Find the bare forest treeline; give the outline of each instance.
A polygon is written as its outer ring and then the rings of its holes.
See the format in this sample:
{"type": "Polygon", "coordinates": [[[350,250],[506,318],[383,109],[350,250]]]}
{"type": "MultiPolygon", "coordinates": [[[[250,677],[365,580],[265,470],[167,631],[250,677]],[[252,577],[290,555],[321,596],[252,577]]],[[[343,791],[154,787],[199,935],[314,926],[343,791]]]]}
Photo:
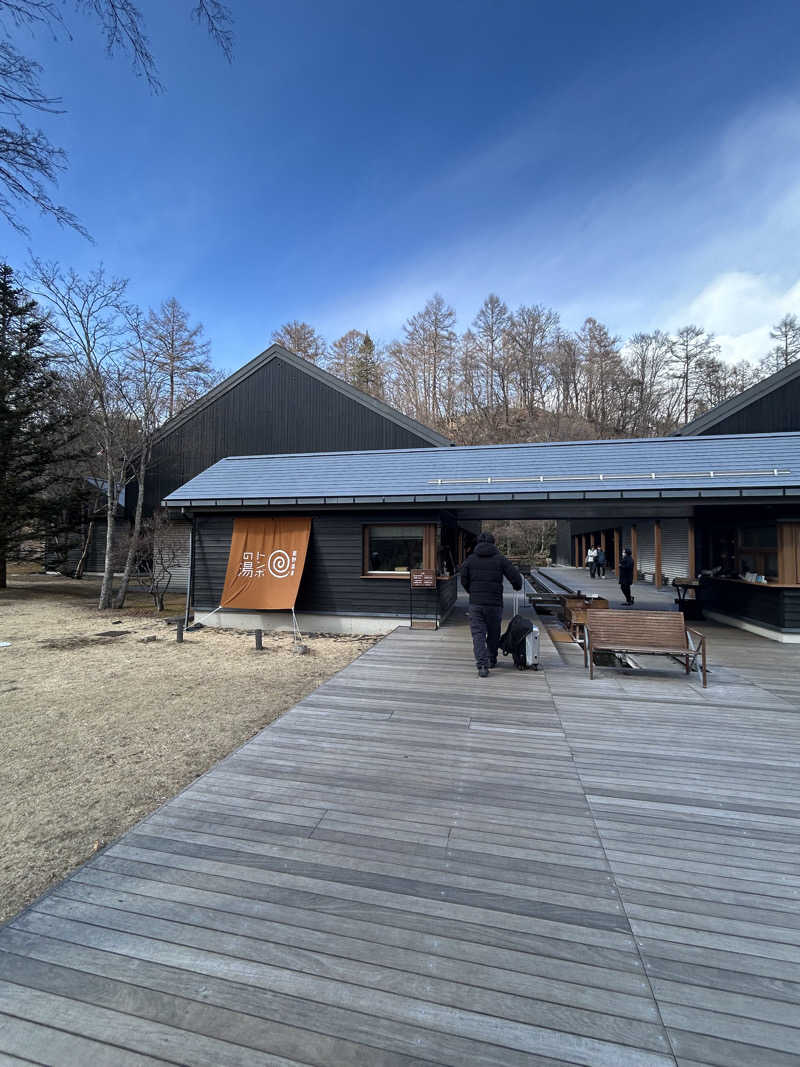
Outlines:
{"type": "Polygon", "coordinates": [[[771,331],[777,345],[757,364],[748,361],[726,362],[713,335],[693,323],[671,334],[658,330],[637,333],[624,341],[591,316],[575,332],[563,327],[557,310],[534,304],[511,309],[498,295],[489,294],[466,330],[459,331],[455,310],[438,293],[404,323],[401,337],[380,345],[368,333],[352,329],[329,345],[309,323],[292,321],[274,332],[272,339],[462,444],[664,435],[800,357],[800,322],[788,313],[771,331]]]}

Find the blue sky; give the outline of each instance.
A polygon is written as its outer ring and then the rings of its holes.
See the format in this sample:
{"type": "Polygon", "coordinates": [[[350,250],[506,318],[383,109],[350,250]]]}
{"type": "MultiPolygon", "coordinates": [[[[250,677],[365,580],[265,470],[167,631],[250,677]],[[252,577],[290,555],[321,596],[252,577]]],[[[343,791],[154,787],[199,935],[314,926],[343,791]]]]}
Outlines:
{"type": "Polygon", "coordinates": [[[19,268],[32,252],[85,272],[101,260],[111,272],[131,278],[131,297],[146,307],[174,295],[206,326],[216,364],[233,369],[267,346],[272,329],[291,318],[306,319],[330,340],[352,327],[388,341],[435,290],[454,304],[464,329],[489,291],[511,303],[545,303],[558,309],[569,328],[593,314],[619,334],[695,321],[720,335],[726,359],[759,355],[769,346],[768,327],[786,311],[800,312],[800,117],[795,43],[800,29],[800,6],[790,3],[555,4],[526,0],[409,0],[401,5],[380,0],[229,0],[236,19],[235,56],[230,66],[189,18],[190,0],[141,0],[166,93],[154,97],[123,60],[109,61],[93,24],[74,16],[72,40],[18,38],[44,64],[46,89],[62,96],[67,113],[41,123],[71,159],[55,197],[81,216],[96,244],[27,211],[30,238],[18,237],[4,222],[4,255],[19,268]]]}

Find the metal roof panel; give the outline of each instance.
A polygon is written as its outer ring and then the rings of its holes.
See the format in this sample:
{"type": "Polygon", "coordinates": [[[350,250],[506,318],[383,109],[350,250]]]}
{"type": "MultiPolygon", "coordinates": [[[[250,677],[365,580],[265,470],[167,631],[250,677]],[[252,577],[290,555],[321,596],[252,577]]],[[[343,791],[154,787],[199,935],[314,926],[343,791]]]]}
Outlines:
{"type": "Polygon", "coordinates": [[[542,443],[264,456],[230,457],[220,461],[169,495],[164,502],[175,507],[190,501],[237,498],[252,501],[321,498],[341,502],[368,497],[408,502],[433,498],[497,500],[521,493],[576,496],[608,492],[651,496],[670,489],[670,495],[715,496],[727,490],[800,487],[800,433],[786,433],[542,443]]]}

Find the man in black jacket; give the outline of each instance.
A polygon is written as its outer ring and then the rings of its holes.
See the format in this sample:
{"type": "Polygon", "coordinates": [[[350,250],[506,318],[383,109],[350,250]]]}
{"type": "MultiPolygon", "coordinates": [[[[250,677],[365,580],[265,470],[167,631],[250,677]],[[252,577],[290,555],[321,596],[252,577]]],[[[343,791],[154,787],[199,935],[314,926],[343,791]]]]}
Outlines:
{"type": "Polygon", "coordinates": [[[627,604],[630,605],[634,603],[634,599],[631,594],[631,587],[634,576],[634,562],[630,548],[626,548],[618,566],[619,583],[627,604]]]}
{"type": "Polygon", "coordinates": [[[464,561],[461,570],[461,584],[469,594],[469,618],[476,663],[480,677],[488,677],[489,669],[496,666],[501,627],[503,604],[503,578],[507,577],[516,591],[522,589],[522,576],[509,560],[500,553],[496,546],[494,537],[490,532],[480,533],[474,552],[464,561]]]}

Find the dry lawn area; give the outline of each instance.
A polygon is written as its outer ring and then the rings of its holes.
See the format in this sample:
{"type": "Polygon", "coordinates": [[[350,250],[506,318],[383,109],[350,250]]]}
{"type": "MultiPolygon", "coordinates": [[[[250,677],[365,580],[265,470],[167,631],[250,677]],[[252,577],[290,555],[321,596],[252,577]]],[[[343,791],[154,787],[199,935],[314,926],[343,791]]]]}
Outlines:
{"type": "Polygon", "coordinates": [[[182,646],[176,643],[174,630],[155,617],[143,597],[130,609],[100,613],[95,609],[97,583],[19,574],[0,593],[0,642],[11,642],[0,650],[0,919],[4,921],[218,761],[371,646],[374,637],[304,636],[310,655],[291,653],[291,635],[264,635],[264,652],[255,652],[252,634],[206,629],[188,633],[182,646]]]}

